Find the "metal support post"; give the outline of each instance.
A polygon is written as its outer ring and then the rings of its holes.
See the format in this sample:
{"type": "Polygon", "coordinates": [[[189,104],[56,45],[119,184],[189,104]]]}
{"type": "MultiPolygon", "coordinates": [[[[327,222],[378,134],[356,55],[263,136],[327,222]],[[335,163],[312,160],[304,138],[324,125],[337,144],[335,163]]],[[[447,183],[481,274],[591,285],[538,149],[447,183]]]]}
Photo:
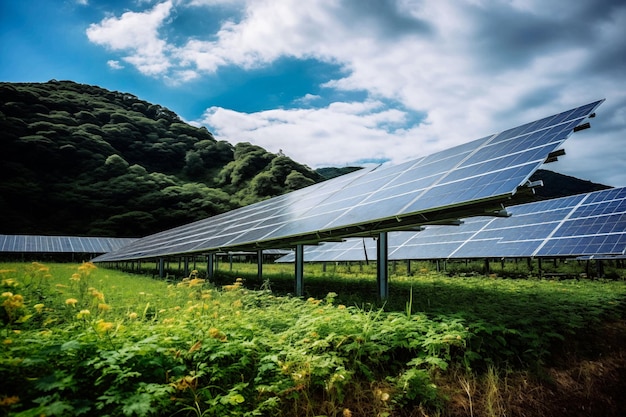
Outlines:
{"type": "Polygon", "coordinates": [[[258,250],[257,253],[257,261],[258,275],[258,279],[261,280],[262,280],[263,276],[263,252],[262,250],[258,250]]]}
{"type": "Polygon", "coordinates": [[[159,258],[158,260],[159,278],[163,279],[165,275],[164,266],[164,258],[159,258]]]}
{"type": "Polygon", "coordinates": [[[214,264],[215,254],[210,252],[207,256],[207,276],[209,280],[213,279],[214,277],[214,269],[215,271],[214,264]]]}
{"type": "Polygon", "coordinates": [[[304,252],[302,244],[297,244],[295,252],[295,295],[299,297],[303,296],[303,289],[304,267],[304,252]]]}
{"type": "Polygon", "coordinates": [[[389,285],[388,280],[389,276],[388,269],[388,236],[387,232],[380,232],[377,241],[377,279],[379,298],[382,300],[386,300],[389,296],[389,285]]]}

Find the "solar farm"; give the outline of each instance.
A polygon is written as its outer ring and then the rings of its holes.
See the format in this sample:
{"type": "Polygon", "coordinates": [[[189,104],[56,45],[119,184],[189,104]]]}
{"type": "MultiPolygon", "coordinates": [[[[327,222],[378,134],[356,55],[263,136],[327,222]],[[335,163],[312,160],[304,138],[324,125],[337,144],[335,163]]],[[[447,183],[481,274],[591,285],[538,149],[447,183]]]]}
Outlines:
{"type": "Polygon", "coordinates": [[[621,416],[626,408],[622,393],[626,385],[626,289],[623,275],[606,277],[602,264],[623,268],[626,251],[626,188],[615,188],[545,200],[538,199],[534,191],[544,184],[529,180],[540,167],[565,155],[564,144],[571,135],[590,127],[601,100],[397,165],[370,167],[232,211],[137,239],[59,236],[0,235],[0,254],[16,259],[57,254],[88,258],[87,263],[0,262],[2,329],[0,360],[0,414],[10,416],[328,416],[447,417],[488,416],[621,416]],[[538,267],[540,276],[504,277],[486,268],[483,273],[443,273],[447,265],[488,261],[517,263],[538,267]],[[546,273],[548,262],[586,265],[586,273],[555,278],[546,273]],[[233,259],[242,259],[251,272],[233,271],[233,259]],[[289,271],[279,283],[272,273],[278,269],[289,271]],[[353,269],[350,275],[336,271],[338,265],[353,269]]]}
{"type": "Polygon", "coordinates": [[[386,299],[389,294],[388,261],[394,260],[464,259],[489,258],[535,258],[623,256],[626,249],[626,221],[623,189],[532,203],[534,188],[543,185],[528,181],[533,173],[543,165],[564,155],[563,144],[571,134],[589,127],[596,110],[602,104],[601,100],[395,166],[381,166],[365,169],[255,204],[140,239],[127,246],[96,257],[94,263],[155,261],[160,277],[164,275],[165,258],[207,256],[207,277],[213,278],[216,255],[237,251],[258,253],[260,276],[264,249],[288,249],[294,252],[278,261],[294,263],[295,295],[304,295],[304,262],[317,262],[376,260],[379,298],[386,299]]]}

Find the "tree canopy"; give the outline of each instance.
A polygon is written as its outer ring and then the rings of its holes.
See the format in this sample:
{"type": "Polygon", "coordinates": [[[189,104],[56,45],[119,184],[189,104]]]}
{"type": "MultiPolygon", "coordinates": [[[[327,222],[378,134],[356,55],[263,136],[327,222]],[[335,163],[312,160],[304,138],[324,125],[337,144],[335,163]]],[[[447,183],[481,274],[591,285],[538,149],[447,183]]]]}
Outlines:
{"type": "Polygon", "coordinates": [[[206,128],[189,125],[167,108],[144,101],[131,94],[106,90],[96,86],[53,80],[46,83],[0,83],[0,162],[3,170],[0,181],[0,234],[57,234],[119,236],[140,236],[213,215],[321,181],[323,176],[281,154],[273,154],[258,146],[247,143],[232,144],[217,140],[206,128]]]}

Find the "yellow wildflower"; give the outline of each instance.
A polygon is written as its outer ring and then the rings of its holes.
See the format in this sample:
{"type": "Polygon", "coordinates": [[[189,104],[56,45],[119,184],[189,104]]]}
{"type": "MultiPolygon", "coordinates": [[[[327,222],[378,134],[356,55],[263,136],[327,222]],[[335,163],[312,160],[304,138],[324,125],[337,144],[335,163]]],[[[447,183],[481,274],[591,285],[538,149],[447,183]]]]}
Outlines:
{"type": "Polygon", "coordinates": [[[37,304],[36,304],[33,306],[37,312],[37,313],[41,313],[45,305],[41,303],[37,304]]]}
{"type": "Polygon", "coordinates": [[[76,317],[79,319],[81,319],[85,318],[90,315],[90,311],[86,309],[82,309],[79,313],[78,312],[76,317]]]}
{"type": "Polygon", "coordinates": [[[138,314],[136,312],[132,312],[128,314],[129,319],[134,320],[138,318],[138,314]]]}
{"type": "Polygon", "coordinates": [[[203,279],[198,278],[194,278],[189,281],[189,287],[192,287],[200,285],[204,283],[206,281],[203,279]]]}
{"type": "Polygon", "coordinates": [[[12,344],[12,340],[10,339],[4,339],[3,344],[7,345],[12,344]]]}
{"type": "Polygon", "coordinates": [[[23,307],[23,296],[19,294],[14,294],[10,292],[6,292],[1,295],[6,298],[2,304],[7,311],[12,310],[16,310],[23,307]]]}
{"type": "Polygon", "coordinates": [[[78,268],[79,272],[86,274],[84,275],[89,275],[93,269],[94,270],[98,268],[91,262],[85,262],[80,266],[78,268]]]}
{"type": "Polygon", "coordinates": [[[20,399],[18,396],[13,396],[7,397],[9,396],[3,396],[0,400],[0,406],[5,407],[6,407],[19,403],[20,399]]]}
{"type": "Polygon", "coordinates": [[[99,320],[97,323],[97,330],[104,333],[109,331],[113,329],[114,325],[114,323],[110,322],[102,321],[104,320],[99,320]]]}
{"type": "Polygon", "coordinates": [[[173,324],[175,321],[175,319],[173,318],[167,318],[163,320],[163,324],[173,324]]]}
{"type": "Polygon", "coordinates": [[[73,308],[78,302],[78,300],[74,298],[69,298],[65,300],[65,304],[69,306],[70,304],[73,308]]]}
{"type": "Polygon", "coordinates": [[[110,305],[103,303],[99,303],[98,305],[98,309],[101,311],[105,312],[110,310],[111,309],[110,305]]]}
{"type": "Polygon", "coordinates": [[[96,288],[91,287],[90,289],[89,287],[90,295],[93,297],[101,301],[104,301],[104,294],[96,289],[96,288]]]}
{"type": "Polygon", "coordinates": [[[238,299],[236,300],[232,303],[232,306],[235,308],[241,308],[242,306],[243,305],[241,300],[238,299]]]}
{"type": "Polygon", "coordinates": [[[226,335],[218,329],[214,327],[211,327],[209,330],[209,336],[212,338],[217,339],[221,341],[226,341],[226,335]]]}
{"type": "Polygon", "coordinates": [[[74,273],[70,278],[71,281],[77,282],[81,280],[81,278],[80,274],[76,273],[74,273]]]}

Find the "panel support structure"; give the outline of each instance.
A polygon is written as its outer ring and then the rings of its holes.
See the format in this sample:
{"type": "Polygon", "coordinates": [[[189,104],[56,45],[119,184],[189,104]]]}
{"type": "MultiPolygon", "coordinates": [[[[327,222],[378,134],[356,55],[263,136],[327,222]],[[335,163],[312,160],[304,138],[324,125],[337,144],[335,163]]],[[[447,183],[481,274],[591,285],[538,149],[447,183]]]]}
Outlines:
{"type": "Polygon", "coordinates": [[[303,296],[303,289],[304,267],[304,246],[301,244],[297,244],[295,252],[295,295],[299,297],[303,296]]]}
{"type": "Polygon", "coordinates": [[[213,279],[214,277],[215,266],[214,264],[215,254],[211,253],[210,252],[207,256],[207,275],[208,279],[213,279]]]}
{"type": "Polygon", "coordinates": [[[258,275],[258,279],[261,280],[262,280],[263,272],[263,252],[262,250],[258,250],[257,253],[257,261],[258,275]]]}
{"type": "Polygon", "coordinates": [[[163,279],[165,275],[164,270],[164,258],[162,257],[161,256],[158,260],[159,278],[163,279]]]}
{"type": "Polygon", "coordinates": [[[382,300],[386,300],[389,296],[389,285],[388,280],[389,276],[388,269],[388,232],[380,232],[377,241],[377,282],[379,298],[382,300]]]}

